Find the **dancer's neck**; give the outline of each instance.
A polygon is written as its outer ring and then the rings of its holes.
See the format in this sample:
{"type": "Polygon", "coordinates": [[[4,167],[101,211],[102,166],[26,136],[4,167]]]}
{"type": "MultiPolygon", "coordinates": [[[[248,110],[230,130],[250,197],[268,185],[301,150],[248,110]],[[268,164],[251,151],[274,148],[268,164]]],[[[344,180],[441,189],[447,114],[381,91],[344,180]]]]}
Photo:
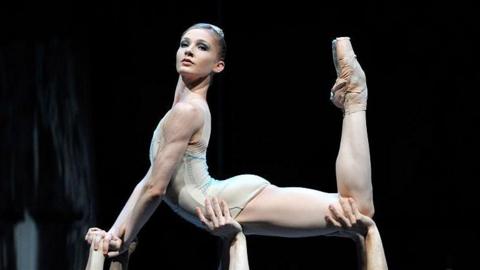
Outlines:
{"type": "Polygon", "coordinates": [[[175,92],[174,105],[188,95],[193,94],[197,95],[206,100],[208,89],[210,85],[210,76],[196,80],[192,80],[188,81],[181,76],[179,76],[175,92]]]}

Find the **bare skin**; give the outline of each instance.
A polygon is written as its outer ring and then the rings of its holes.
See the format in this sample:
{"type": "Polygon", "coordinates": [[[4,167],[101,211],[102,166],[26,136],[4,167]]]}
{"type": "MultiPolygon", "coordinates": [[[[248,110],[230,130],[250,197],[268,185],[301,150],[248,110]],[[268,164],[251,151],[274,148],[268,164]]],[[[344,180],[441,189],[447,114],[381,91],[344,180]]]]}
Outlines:
{"type": "MultiPolygon", "coordinates": [[[[85,270],[104,270],[105,257],[102,249],[95,248],[96,241],[91,243],[90,248],[87,264],[85,270]]],[[[110,259],[109,270],[128,270],[128,265],[130,257],[135,250],[138,243],[135,239],[130,245],[127,251],[121,254],[110,259]]],[[[98,236],[106,234],[107,233],[103,231],[102,233],[97,233],[98,236]]],[[[118,243],[112,246],[114,248],[122,243],[118,243]]],[[[115,240],[111,240],[111,242],[115,242],[115,240]]]]}
{"type": "MultiPolygon", "coordinates": [[[[352,238],[358,241],[360,269],[365,270],[387,270],[388,268],[380,233],[373,219],[360,213],[356,202],[351,198],[345,198],[341,197],[339,200],[340,209],[337,204],[329,205],[330,214],[324,217],[328,225],[337,229],[346,237],[352,238]]],[[[224,252],[219,269],[238,270],[249,270],[247,245],[245,236],[242,232],[242,228],[240,224],[231,217],[228,206],[225,201],[216,198],[206,199],[205,209],[197,208],[197,215],[210,233],[219,237],[223,240],[224,252]]]]}
{"type": "Polygon", "coordinates": [[[340,38],[334,41],[334,59],[338,77],[337,82],[332,90],[333,102],[345,112],[342,127],[342,134],[340,147],[336,162],[336,170],[338,194],[330,194],[314,190],[301,188],[281,188],[274,186],[269,186],[247,205],[236,219],[244,226],[245,232],[249,234],[261,234],[292,237],[317,235],[327,233],[323,217],[328,214],[328,205],[337,203],[337,195],[344,197],[350,197],[359,203],[360,212],[370,217],[374,214],[369,147],[366,123],[366,112],[362,109],[366,108],[366,87],[365,76],[353,52],[349,39],[345,38],[340,38]],[[340,101],[338,96],[343,96],[340,101]]]}
{"type": "MultiPolygon", "coordinates": [[[[164,196],[170,180],[180,159],[184,154],[188,144],[194,141],[200,129],[205,125],[211,125],[210,119],[205,119],[203,111],[209,108],[206,98],[213,74],[221,72],[225,64],[219,56],[219,45],[216,38],[208,29],[191,29],[183,35],[177,54],[177,70],[180,76],[176,88],[174,102],[166,121],[164,133],[165,142],[155,155],[155,160],[144,178],[137,186],[111,229],[101,237],[96,237],[97,232],[86,233],[87,242],[99,241],[98,246],[102,247],[104,254],[114,256],[125,250],[161,202],[164,196]],[[110,242],[122,240],[118,247],[110,242]]],[[[358,202],[360,211],[367,216],[372,216],[374,212],[372,198],[370,163],[365,111],[361,110],[345,114],[343,120],[342,139],[336,165],[338,193],[327,193],[315,190],[297,187],[283,188],[272,185],[268,186],[251,201],[246,206],[236,219],[244,228],[245,233],[289,237],[298,237],[320,235],[330,233],[337,229],[328,226],[324,217],[329,213],[329,204],[338,205],[338,196],[352,197],[358,202]]],[[[352,84],[355,89],[367,88],[364,80],[347,80],[347,91],[352,84]]],[[[343,39],[336,43],[339,57],[349,48],[343,39]]],[[[355,63],[356,59],[340,57],[334,60],[345,66],[355,63]]],[[[359,71],[358,63],[349,76],[354,78],[359,71]]],[[[353,97],[357,94],[346,91],[343,96],[353,97]]],[[[346,106],[344,111],[351,111],[346,106]]]]}
{"type": "Polygon", "coordinates": [[[219,270],[223,269],[234,270],[249,270],[248,256],[246,238],[242,231],[241,225],[231,216],[228,205],[224,200],[220,200],[217,198],[207,198],[205,201],[205,209],[196,208],[196,211],[199,218],[211,234],[218,236],[222,239],[223,251],[222,257],[219,266],[219,270]]]}
{"type": "MultiPolygon", "coordinates": [[[[360,269],[365,270],[387,270],[388,268],[380,233],[374,221],[370,218],[360,213],[356,204],[352,198],[343,198],[339,198],[341,209],[337,209],[337,205],[329,205],[330,214],[324,218],[329,226],[334,227],[344,236],[355,239],[358,245],[360,269]]],[[[250,270],[249,266],[247,246],[247,242],[241,226],[231,215],[227,203],[223,200],[216,198],[207,198],[205,201],[205,209],[196,208],[197,215],[210,233],[219,237],[222,239],[223,252],[218,270],[226,269],[231,270],[250,270]]],[[[114,258],[110,265],[109,270],[128,270],[128,258],[134,252],[136,245],[136,241],[130,245],[128,251],[114,258]]],[[[86,270],[102,270],[105,258],[101,250],[94,250],[94,244],[92,243],[86,270]]]]}
{"type": "Polygon", "coordinates": [[[358,242],[360,262],[362,270],[387,270],[388,268],[387,262],[380,233],[376,224],[371,218],[360,213],[358,207],[352,198],[340,198],[341,209],[338,209],[336,205],[329,205],[330,212],[329,215],[325,217],[328,224],[339,229],[344,231],[348,235],[349,235],[358,242]]]}

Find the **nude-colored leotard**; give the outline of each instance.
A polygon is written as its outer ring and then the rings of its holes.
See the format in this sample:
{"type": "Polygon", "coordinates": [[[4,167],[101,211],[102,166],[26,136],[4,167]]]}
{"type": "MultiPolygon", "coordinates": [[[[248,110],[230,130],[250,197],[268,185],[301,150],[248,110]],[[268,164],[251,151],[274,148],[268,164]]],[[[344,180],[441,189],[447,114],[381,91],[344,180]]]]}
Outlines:
{"type": "MultiPolygon", "coordinates": [[[[195,207],[200,207],[204,209],[206,197],[217,197],[226,201],[230,208],[231,215],[236,218],[249,201],[255,197],[263,188],[270,184],[267,180],[255,175],[248,174],[236,176],[225,180],[216,180],[209,175],[206,157],[207,148],[210,136],[211,128],[211,117],[207,107],[204,111],[204,124],[200,133],[192,138],[185,153],[171,179],[164,200],[176,213],[190,222],[198,226],[204,228],[195,213],[195,207]]],[[[165,119],[168,119],[168,111],[158,125],[154,132],[150,148],[150,160],[152,164],[159,148],[164,143],[164,139],[162,135],[165,119]]]]}

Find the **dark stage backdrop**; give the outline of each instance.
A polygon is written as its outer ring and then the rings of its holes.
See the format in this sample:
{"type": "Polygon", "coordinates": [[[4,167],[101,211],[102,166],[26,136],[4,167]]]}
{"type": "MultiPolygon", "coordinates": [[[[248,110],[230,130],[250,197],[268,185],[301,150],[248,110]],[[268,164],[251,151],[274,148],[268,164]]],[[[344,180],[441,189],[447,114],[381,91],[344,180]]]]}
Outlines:
{"type": "MultiPolygon", "coordinates": [[[[135,185],[145,174],[149,166],[148,151],[154,127],[171,106],[176,83],[175,54],[181,33],[195,22],[211,22],[224,28],[228,49],[225,72],[218,76],[208,95],[213,123],[208,162],[212,176],[221,179],[244,173],[259,174],[278,186],[302,186],[329,192],[336,192],[334,164],[340,140],[342,114],[329,101],[329,91],[336,77],[331,55],[331,40],[338,36],[350,36],[359,60],[367,74],[369,90],[368,128],[371,151],[376,220],[382,234],[390,269],[469,269],[476,255],[475,246],[480,239],[475,220],[479,209],[477,200],[479,117],[477,38],[479,34],[473,6],[459,1],[449,4],[370,1],[313,3],[306,1],[260,3],[256,1],[163,1],[156,3],[63,1],[30,3],[20,2],[0,5],[0,269],[83,269],[88,245],[83,242],[83,236],[90,225],[109,229],[135,185]]],[[[214,269],[218,259],[216,239],[179,218],[163,203],[139,234],[139,246],[131,260],[130,269],[214,269]]],[[[355,269],[355,248],[350,240],[324,237],[296,239],[249,236],[248,241],[251,269],[355,269]]]]}

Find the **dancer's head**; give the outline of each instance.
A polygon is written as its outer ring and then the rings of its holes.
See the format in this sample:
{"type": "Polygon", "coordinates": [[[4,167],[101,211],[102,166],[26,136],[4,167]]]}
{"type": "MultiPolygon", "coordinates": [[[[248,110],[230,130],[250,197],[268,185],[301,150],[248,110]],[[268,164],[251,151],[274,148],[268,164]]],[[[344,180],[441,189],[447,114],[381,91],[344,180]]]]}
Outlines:
{"type": "Polygon", "coordinates": [[[176,57],[176,62],[177,72],[181,75],[196,78],[205,77],[223,71],[225,63],[224,62],[226,50],[226,45],[223,32],[220,28],[212,24],[198,23],[188,28],[182,35],[176,57]]]}

